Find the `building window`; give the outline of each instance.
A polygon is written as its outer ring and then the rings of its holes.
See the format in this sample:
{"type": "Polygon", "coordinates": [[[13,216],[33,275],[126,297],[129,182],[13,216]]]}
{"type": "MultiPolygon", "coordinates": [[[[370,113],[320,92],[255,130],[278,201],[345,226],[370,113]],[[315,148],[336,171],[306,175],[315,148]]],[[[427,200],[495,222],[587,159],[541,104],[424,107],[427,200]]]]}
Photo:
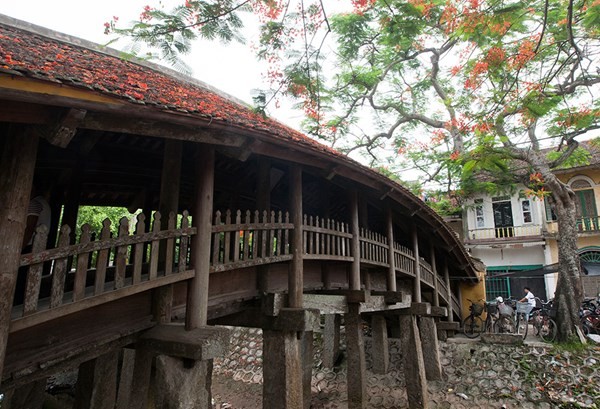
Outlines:
{"type": "Polygon", "coordinates": [[[481,228],[485,227],[485,222],[483,204],[483,199],[475,199],[475,208],[476,222],[476,226],[477,228],[481,228]]]}
{"type": "Polygon", "coordinates": [[[546,217],[546,221],[549,222],[556,221],[557,217],[553,207],[549,202],[547,198],[544,201],[546,217]]]}
{"type": "Polygon", "coordinates": [[[533,221],[532,216],[531,201],[528,199],[524,200],[522,200],[521,204],[522,208],[523,222],[526,223],[532,223],[533,221]]]}

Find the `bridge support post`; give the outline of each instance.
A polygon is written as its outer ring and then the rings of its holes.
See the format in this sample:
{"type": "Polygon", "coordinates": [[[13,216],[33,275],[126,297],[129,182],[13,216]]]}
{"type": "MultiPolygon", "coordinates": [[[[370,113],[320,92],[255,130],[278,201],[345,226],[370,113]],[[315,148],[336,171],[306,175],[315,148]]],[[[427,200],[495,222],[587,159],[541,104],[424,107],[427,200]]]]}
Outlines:
{"type": "Polygon", "coordinates": [[[345,316],[345,323],[347,350],[347,378],[348,400],[348,409],[364,409],[366,406],[366,367],[364,345],[362,322],[359,311],[360,303],[348,303],[348,312],[345,316]]]}
{"type": "Polygon", "coordinates": [[[153,384],[154,402],[156,408],[169,409],[183,409],[187,408],[208,409],[212,408],[211,397],[211,391],[213,360],[207,360],[198,361],[189,359],[164,355],[160,355],[156,357],[156,373],[153,384]]]}
{"type": "Polygon", "coordinates": [[[311,390],[312,372],[314,352],[313,337],[313,331],[306,331],[301,333],[302,339],[301,351],[302,363],[303,379],[302,383],[303,389],[303,407],[306,409],[310,409],[311,405],[311,390]]]}
{"type": "Polygon", "coordinates": [[[387,325],[385,317],[381,315],[374,315],[371,322],[372,336],[372,346],[373,368],[373,372],[379,374],[385,374],[388,372],[389,364],[389,345],[388,340],[387,325]]]}
{"type": "Polygon", "coordinates": [[[422,345],[417,324],[417,319],[416,315],[410,314],[408,315],[400,315],[399,320],[401,331],[401,343],[404,367],[404,374],[408,399],[409,407],[421,409],[428,408],[428,396],[426,376],[422,345]]]}
{"type": "Polygon", "coordinates": [[[423,356],[426,375],[427,380],[437,381],[442,379],[442,372],[440,360],[439,349],[436,324],[433,317],[424,316],[419,318],[419,331],[422,344],[422,349],[428,353],[422,355],[423,356]]]}
{"type": "Polygon", "coordinates": [[[302,350],[301,346],[302,340],[296,331],[282,331],[263,329],[263,408],[268,409],[272,408],[291,409],[304,408],[303,399],[304,394],[303,383],[302,350]]]}
{"type": "Polygon", "coordinates": [[[79,368],[74,408],[77,409],[112,409],[115,407],[117,391],[118,351],[112,351],[95,359],[82,363],[79,368]]]}
{"type": "Polygon", "coordinates": [[[341,317],[339,314],[327,314],[325,317],[325,324],[323,334],[323,353],[322,351],[323,366],[327,368],[333,368],[338,358],[339,354],[340,329],[341,317]]]}

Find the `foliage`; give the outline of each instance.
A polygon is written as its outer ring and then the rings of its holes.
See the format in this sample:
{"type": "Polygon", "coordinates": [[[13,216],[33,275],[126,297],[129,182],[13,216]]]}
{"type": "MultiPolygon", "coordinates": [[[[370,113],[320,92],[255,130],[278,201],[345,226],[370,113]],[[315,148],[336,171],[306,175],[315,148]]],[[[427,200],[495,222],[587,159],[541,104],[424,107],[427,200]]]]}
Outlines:
{"type": "Polygon", "coordinates": [[[81,227],[86,223],[90,225],[91,231],[99,235],[103,225],[103,221],[108,218],[111,222],[111,231],[114,235],[118,233],[119,222],[121,218],[125,217],[131,220],[134,215],[129,212],[126,208],[118,207],[83,206],[79,207],[77,223],[77,237],[79,237],[81,233],[81,227]]]}

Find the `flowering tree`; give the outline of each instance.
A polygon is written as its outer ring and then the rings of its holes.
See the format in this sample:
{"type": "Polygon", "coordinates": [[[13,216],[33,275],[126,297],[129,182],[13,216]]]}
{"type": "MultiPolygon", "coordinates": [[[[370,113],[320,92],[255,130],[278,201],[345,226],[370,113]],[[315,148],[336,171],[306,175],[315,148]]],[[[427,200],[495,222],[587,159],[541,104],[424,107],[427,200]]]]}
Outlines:
{"type": "MultiPolygon", "coordinates": [[[[255,0],[240,3],[262,13],[260,57],[268,60],[272,68],[268,74],[276,91],[298,98],[306,114],[306,128],[309,133],[348,153],[363,153],[375,164],[388,167],[390,172],[409,166],[423,172],[424,180],[442,183],[447,190],[460,188],[464,190],[494,189],[520,180],[531,187],[530,193],[546,197],[553,205],[559,224],[559,276],[557,289],[559,337],[564,340],[574,335],[581,296],[577,250],[576,210],[574,193],[554,175],[553,169],[579,161],[585,163],[588,156],[577,140],[600,127],[600,104],[596,96],[600,90],[600,0],[534,0],[527,2],[511,0],[351,0],[348,12],[328,15],[319,1],[301,0],[255,0]],[[335,40],[334,52],[324,54],[322,44],[327,37],[335,40]]],[[[234,21],[220,20],[226,9],[236,9],[231,0],[212,0],[227,7],[211,15],[220,17],[218,23],[198,11],[205,2],[186,2],[182,7],[194,16],[188,26],[182,19],[170,26],[168,15],[156,26],[144,26],[135,35],[151,30],[150,39],[205,26],[193,22],[204,21],[221,29],[235,26],[234,21]]]]}

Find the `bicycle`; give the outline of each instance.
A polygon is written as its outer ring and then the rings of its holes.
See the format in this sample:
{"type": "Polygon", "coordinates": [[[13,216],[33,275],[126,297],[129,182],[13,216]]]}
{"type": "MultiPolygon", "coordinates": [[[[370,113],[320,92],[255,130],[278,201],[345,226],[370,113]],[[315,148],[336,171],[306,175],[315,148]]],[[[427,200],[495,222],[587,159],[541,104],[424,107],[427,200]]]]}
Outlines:
{"type": "Polygon", "coordinates": [[[501,297],[497,297],[497,306],[499,317],[494,323],[494,333],[506,333],[511,334],[515,333],[514,310],[510,304],[509,306],[509,299],[505,302],[501,297]]]}
{"type": "Polygon", "coordinates": [[[553,308],[553,301],[551,300],[545,303],[540,300],[541,307],[532,313],[531,319],[536,333],[544,342],[552,342],[556,338],[557,332],[557,325],[553,318],[556,312],[553,308]]]}
{"type": "Polygon", "coordinates": [[[464,319],[463,324],[463,332],[466,337],[470,338],[474,338],[478,337],[483,330],[484,326],[483,321],[480,316],[483,312],[483,305],[471,300],[467,300],[471,302],[471,304],[469,307],[470,314],[464,319]]]}
{"type": "Polygon", "coordinates": [[[526,338],[528,332],[529,320],[529,315],[533,307],[527,302],[517,302],[516,306],[515,325],[516,333],[524,339],[526,338]]]}
{"type": "Polygon", "coordinates": [[[483,332],[487,332],[490,333],[494,332],[494,325],[496,321],[499,317],[498,310],[498,299],[489,302],[487,301],[485,302],[485,306],[486,318],[484,322],[483,332]]]}

